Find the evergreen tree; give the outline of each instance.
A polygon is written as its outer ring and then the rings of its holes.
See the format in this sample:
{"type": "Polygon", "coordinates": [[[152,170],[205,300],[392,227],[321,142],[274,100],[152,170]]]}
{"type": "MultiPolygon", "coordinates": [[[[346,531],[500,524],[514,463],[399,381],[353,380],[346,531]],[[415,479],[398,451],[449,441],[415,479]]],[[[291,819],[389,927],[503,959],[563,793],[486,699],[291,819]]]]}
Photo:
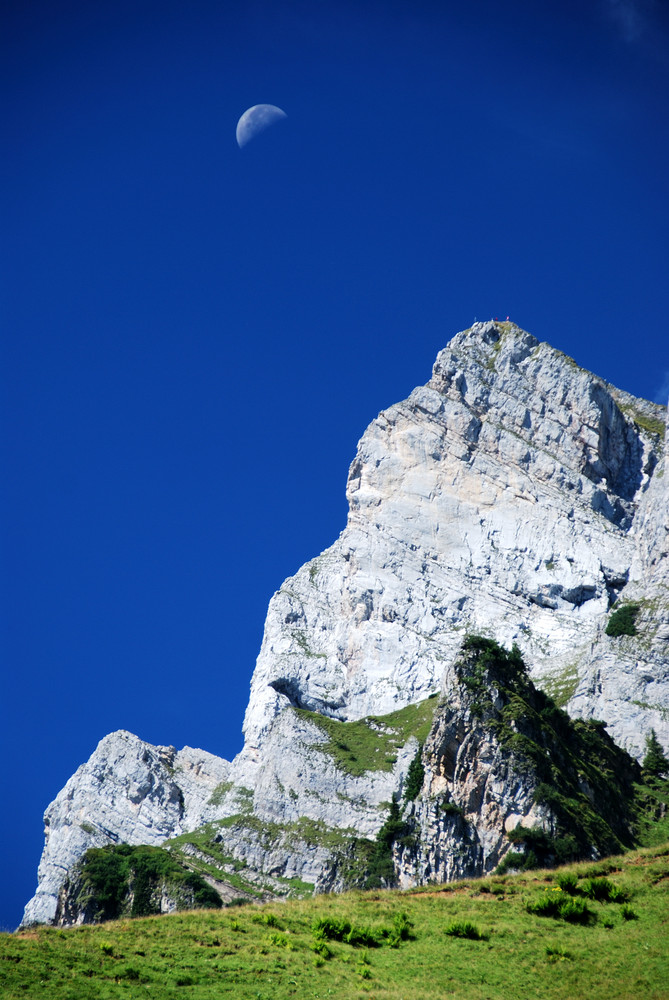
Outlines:
{"type": "Polygon", "coordinates": [[[642,767],[645,772],[650,775],[656,777],[669,773],[669,760],[664,753],[662,746],[658,740],[654,729],[651,729],[649,736],[646,739],[646,753],[643,762],[642,767]]]}

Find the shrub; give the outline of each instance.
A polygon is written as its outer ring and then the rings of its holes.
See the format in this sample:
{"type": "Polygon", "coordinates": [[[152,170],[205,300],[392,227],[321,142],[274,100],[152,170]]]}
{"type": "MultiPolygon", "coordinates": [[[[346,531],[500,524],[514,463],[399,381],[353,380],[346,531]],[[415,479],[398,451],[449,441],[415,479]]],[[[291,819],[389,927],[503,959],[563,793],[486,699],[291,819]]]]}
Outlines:
{"type": "MultiPolygon", "coordinates": [[[[383,938],[383,932],[377,933],[368,928],[352,925],[349,921],[330,918],[322,918],[314,922],[312,929],[315,940],[338,940],[353,946],[378,947],[380,943],[379,937],[383,938]]],[[[387,937],[390,932],[386,932],[387,937]]]]}
{"type": "Polygon", "coordinates": [[[99,919],[103,921],[119,917],[127,891],[128,866],[124,851],[105,848],[91,848],[84,855],[82,863],[82,879],[86,887],[95,898],[99,912],[99,919]]]}
{"type": "Polygon", "coordinates": [[[357,927],[353,925],[348,933],[344,936],[343,941],[355,947],[376,947],[380,944],[379,937],[375,932],[369,928],[365,927],[357,927]]]}
{"type": "Polygon", "coordinates": [[[590,899],[600,901],[607,901],[609,897],[610,892],[613,887],[611,882],[605,878],[587,878],[581,887],[582,893],[590,899]]]}
{"type": "Polygon", "coordinates": [[[333,953],[324,940],[320,939],[316,939],[312,945],[311,948],[318,956],[325,960],[331,959],[333,953]]]}
{"type": "Polygon", "coordinates": [[[396,841],[401,842],[407,838],[411,828],[402,820],[397,798],[393,796],[388,817],[378,833],[370,859],[367,877],[363,887],[369,889],[390,886],[395,882],[395,873],[393,859],[393,846],[396,841]]]}
{"type": "Polygon", "coordinates": [[[567,893],[572,896],[578,895],[579,891],[577,885],[577,877],[575,873],[569,872],[562,872],[557,875],[556,881],[559,887],[562,891],[567,893]]]}
{"type": "Polygon", "coordinates": [[[466,921],[455,921],[446,927],[444,933],[450,936],[472,940],[487,940],[489,935],[479,930],[473,923],[466,921]]]}
{"type": "Polygon", "coordinates": [[[83,890],[94,903],[96,920],[104,921],[117,918],[127,911],[131,897],[130,916],[147,916],[160,912],[160,906],[156,896],[161,883],[165,883],[179,894],[191,895],[195,907],[222,907],[222,902],[217,892],[198,874],[187,871],[162,849],[143,845],[133,846],[122,844],[88,849],[79,863],[83,890]]]}
{"type": "Polygon", "coordinates": [[[588,907],[583,899],[569,897],[568,899],[563,900],[559,908],[559,917],[564,920],[571,923],[588,924],[596,920],[596,916],[588,907]]]}
{"type": "Polygon", "coordinates": [[[588,924],[597,918],[589,909],[583,899],[563,896],[560,889],[554,889],[549,893],[544,895],[535,902],[528,903],[526,908],[529,913],[543,917],[550,917],[563,920],[572,923],[588,924]]]}
{"type": "Polygon", "coordinates": [[[292,950],[289,940],[287,936],[281,933],[272,933],[269,938],[269,942],[275,946],[282,947],[292,950]]]}
{"type": "Polygon", "coordinates": [[[552,946],[554,947],[547,946],[545,950],[547,956],[551,962],[555,962],[559,960],[573,959],[573,954],[560,946],[552,946]]]}
{"type": "Polygon", "coordinates": [[[395,948],[399,947],[400,942],[408,940],[413,938],[412,930],[414,925],[408,916],[406,912],[401,912],[393,917],[393,929],[388,935],[388,942],[391,947],[395,948]]]}
{"type": "Polygon", "coordinates": [[[525,854],[519,852],[509,851],[497,867],[495,871],[497,875],[501,875],[505,874],[509,871],[518,871],[523,870],[525,863],[525,854]]]}
{"type": "Polygon", "coordinates": [[[551,894],[549,895],[544,895],[534,902],[528,903],[526,907],[528,913],[538,916],[559,918],[561,899],[555,895],[551,894]]]}
{"type": "Polygon", "coordinates": [[[576,859],[579,855],[579,847],[576,838],[570,834],[555,838],[553,845],[555,856],[555,861],[558,865],[570,862],[576,859]]]}
{"type": "Polygon", "coordinates": [[[439,810],[443,815],[463,816],[464,812],[461,806],[459,806],[453,801],[450,800],[439,804],[439,810]]]}
{"type": "Polygon", "coordinates": [[[538,867],[553,867],[597,854],[604,856],[618,853],[633,842],[634,796],[633,783],[639,780],[640,769],[633,759],[614,744],[602,723],[592,720],[573,720],[553,702],[549,695],[536,689],[527,676],[517,648],[508,653],[491,640],[472,635],[465,640],[454,666],[472,712],[476,701],[483,725],[507,755],[514,757],[520,771],[533,778],[535,785],[535,803],[549,808],[552,814],[551,830],[519,828],[510,832],[510,839],[517,845],[513,850],[520,853],[522,843],[526,857],[523,861],[511,854],[502,865],[501,872],[512,868],[528,870],[535,856],[538,867]]]}
{"type": "Polygon", "coordinates": [[[404,802],[414,801],[420,793],[423,785],[425,773],[422,758],[423,745],[419,744],[418,750],[411,763],[408,770],[404,794],[404,802]]]}
{"type": "Polygon", "coordinates": [[[496,875],[503,875],[510,871],[526,871],[535,869],[539,867],[539,863],[536,854],[532,849],[524,853],[511,851],[507,853],[496,869],[496,875]]]}
{"type": "Polygon", "coordinates": [[[605,631],[606,635],[613,637],[625,635],[633,636],[637,634],[637,630],[635,624],[635,619],[641,607],[637,604],[630,603],[623,605],[618,609],[612,612],[607,623],[605,631]]]}
{"type": "MultiPolygon", "coordinates": [[[[413,923],[405,912],[395,914],[392,927],[380,927],[375,930],[369,927],[358,927],[347,920],[337,920],[331,917],[325,917],[315,921],[311,928],[314,938],[312,950],[325,959],[329,958],[332,954],[325,941],[340,941],[355,948],[379,948],[386,944],[393,948],[399,948],[402,941],[408,941],[412,936],[413,923]]],[[[360,961],[369,961],[366,957],[360,961]]]]}
{"type": "Polygon", "coordinates": [[[359,963],[356,969],[357,974],[364,979],[371,979],[371,970],[369,969],[370,961],[368,955],[363,952],[359,959],[359,963]]]}
{"type": "Polygon", "coordinates": [[[639,919],[638,915],[630,905],[624,904],[621,909],[621,915],[624,920],[628,921],[635,920],[639,919]]]}
{"type": "Polygon", "coordinates": [[[590,899],[602,902],[624,903],[628,900],[628,896],[626,892],[615,885],[605,878],[588,878],[581,888],[582,893],[590,899]]]}

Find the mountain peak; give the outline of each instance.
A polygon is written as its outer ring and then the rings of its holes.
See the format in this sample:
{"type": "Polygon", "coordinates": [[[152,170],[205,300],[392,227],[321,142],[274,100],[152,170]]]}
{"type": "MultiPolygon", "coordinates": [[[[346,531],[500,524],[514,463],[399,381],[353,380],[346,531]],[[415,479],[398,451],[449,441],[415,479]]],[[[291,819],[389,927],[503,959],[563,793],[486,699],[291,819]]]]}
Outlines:
{"type": "MultiPolygon", "coordinates": [[[[639,758],[651,727],[665,746],[669,745],[667,659],[669,652],[669,501],[664,473],[666,409],[616,389],[509,321],[489,320],[458,333],[438,355],[428,382],[375,418],[361,437],[347,480],[348,521],[337,541],[284,582],[271,599],[244,724],[245,748],[230,765],[200,751],[153,748],[127,733],[109,736],[51,805],[38,894],[26,910],[26,920],[52,919],[63,874],[89,847],[116,841],[153,844],[175,836],[174,849],[182,859],[226,857],[222,868],[244,864],[280,894],[291,879],[322,888],[340,887],[356,839],[369,840],[384,822],[379,809],[401,791],[431,724],[434,692],[457,702],[457,668],[466,635],[516,650],[534,683],[575,718],[604,720],[617,746],[639,758]],[[606,634],[612,612],[627,606],[628,634],[606,634]]],[[[522,802],[504,798],[483,822],[461,803],[483,846],[468,859],[472,873],[500,859],[509,817],[536,818],[529,784],[522,802]]],[[[447,878],[460,869],[445,858],[441,870],[427,848],[433,878],[447,878]]],[[[438,817],[425,806],[423,836],[438,817]]],[[[447,724],[460,733],[465,712],[447,724]]],[[[476,739],[477,725],[469,719],[468,738],[476,739]]]]}

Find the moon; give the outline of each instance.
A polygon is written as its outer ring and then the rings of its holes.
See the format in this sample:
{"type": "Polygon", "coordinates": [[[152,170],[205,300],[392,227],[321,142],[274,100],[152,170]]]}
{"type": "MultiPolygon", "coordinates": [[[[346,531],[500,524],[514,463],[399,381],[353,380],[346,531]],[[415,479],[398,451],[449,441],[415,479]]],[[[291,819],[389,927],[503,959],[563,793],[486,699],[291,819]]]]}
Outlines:
{"type": "Polygon", "coordinates": [[[260,132],[276,122],[287,117],[284,111],[278,107],[270,104],[259,104],[249,108],[241,115],[236,128],[236,137],[239,148],[243,147],[260,132]]]}

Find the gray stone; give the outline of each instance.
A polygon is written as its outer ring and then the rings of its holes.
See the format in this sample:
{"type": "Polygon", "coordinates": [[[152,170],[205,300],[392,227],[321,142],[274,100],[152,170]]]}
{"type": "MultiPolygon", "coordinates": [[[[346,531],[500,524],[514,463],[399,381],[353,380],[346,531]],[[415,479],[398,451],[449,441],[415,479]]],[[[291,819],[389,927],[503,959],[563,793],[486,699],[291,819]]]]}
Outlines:
{"type": "MultiPolygon", "coordinates": [[[[651,727],[665,747],[669,746],[669,680],[667,674],[669,623],[669,498],[665,448],[660,431],[667,409],[621,392],[513,324],[488,321],[457,334],[437,358],[430,381],[371,421],[360,442],[348,476],[349,521],[337,541],[287,580],[271,599],[244,724],[245,748],[231,764],[197,750],[152,747],[126,732],[109,735],[46,811],[46,840],[37,893],[26,908],[24,923],[54,920],[59,890],[69,869],[89,846],[118,841],[153,844],[226,818],[225,849],[265,878],[300,878],[321,888],[336,886],[329,847],[301,841],[293,826],[302,818],[352,836],[373,837],[385,819],[382,805],[402,786],[418,744],[411,739],[398,755],[392,771],[370,771],[357,778],[343,772],[325,750],[326,736],[299,708],[347,721],[388,713],[421,701],[441,688],[466,633],[484,634],[508,647],[517,642],[533,678],[577,716],[603,719],[618,744],[639,757],[651,727]],[[604,634],[609,612],[615,601],[638,603],[637,636],[612,638],[604,634]],[[248,814],[277,833],[271,845],[236,817],[248,814]]],[[[507,823],[536,821],[527,790],[511,792],[502,782],[476,823],[478,862],[485,867],[499,857],[507,823]]],[[[458,853],[456,832],[423,809],[419,824],[435,850],[422,859],[423,873],[400,866],[404,882],[459,875],[476,861],[458,853]]]]}

